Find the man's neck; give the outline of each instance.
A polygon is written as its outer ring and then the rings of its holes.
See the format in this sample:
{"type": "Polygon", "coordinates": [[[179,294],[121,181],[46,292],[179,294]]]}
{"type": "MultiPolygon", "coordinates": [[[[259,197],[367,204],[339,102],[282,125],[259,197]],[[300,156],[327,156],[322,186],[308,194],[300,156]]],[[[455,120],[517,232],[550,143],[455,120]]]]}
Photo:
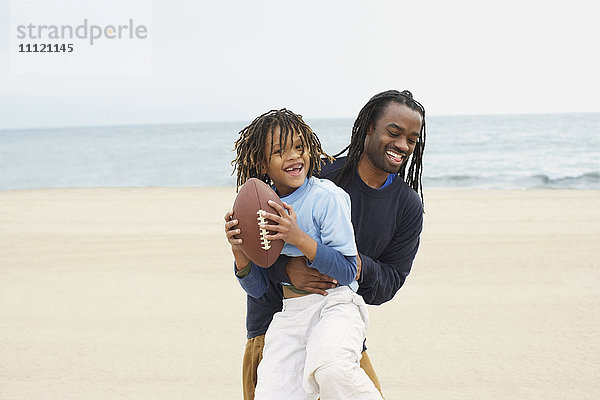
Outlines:
{"type": "Polygon", "coordinates": [[[379,189],[385,182],[389,174],[387,172],[375,167],[363,153],[358,163],[357,170],[360,177],[363,181],[366,184],[370,187],[375,189],[379,189]]]}

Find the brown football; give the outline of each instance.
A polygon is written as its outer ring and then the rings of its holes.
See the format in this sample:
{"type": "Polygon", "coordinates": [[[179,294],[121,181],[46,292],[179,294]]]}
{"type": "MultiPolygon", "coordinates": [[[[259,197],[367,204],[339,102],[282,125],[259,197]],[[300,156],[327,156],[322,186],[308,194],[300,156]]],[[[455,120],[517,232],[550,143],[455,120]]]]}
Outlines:
{"type": "Polygon", "coordinates": [[[285,243],[281,240],[268,240],[263,237],[267,234],[276,233],[260,229],[258,225],[262,220],[272,225],[277,223],[270,220],[266,220],[258,214],[260,209],[278,216],[278,212],[272,207],[268,205],[268,200],[272,200],[283,206],[281,201],[277,195],[267,184],[260,180],[255,178],[250,178],[240,189],[236,197],[233,207],[233,217],[239,221],[238,227],[242,232],[235,237],[242,239],[241,247],[245,254],[256,264],[261,267],[266,268],[270,267],[277,259],[285,243]]]}

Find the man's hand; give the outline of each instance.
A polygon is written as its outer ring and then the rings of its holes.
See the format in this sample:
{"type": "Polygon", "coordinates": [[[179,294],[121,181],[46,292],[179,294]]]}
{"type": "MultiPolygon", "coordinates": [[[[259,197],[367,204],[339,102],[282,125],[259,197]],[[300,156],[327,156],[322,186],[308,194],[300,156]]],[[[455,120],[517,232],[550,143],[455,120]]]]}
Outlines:
{"type": "Polygon", "coordinates": [[[285,265],[285,271],[294,286],[299,289],[312,293],[327,295],[326,289],[334,288],[338,284],[336,280],[324,274],[320,273],[317,269],[308,267],[306,264],[306,259],[303,257],[294,257],[285,265]]]}

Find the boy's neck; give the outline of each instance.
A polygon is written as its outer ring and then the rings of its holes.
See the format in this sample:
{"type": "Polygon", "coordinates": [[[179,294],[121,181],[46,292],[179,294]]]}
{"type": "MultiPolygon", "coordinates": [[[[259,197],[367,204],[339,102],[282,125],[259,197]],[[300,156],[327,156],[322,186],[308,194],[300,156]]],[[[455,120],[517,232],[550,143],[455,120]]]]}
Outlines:
{"type": "Polygon", "coordinates": [[[295,188],[289,192],[283,195],[281,193],[279,189],[275,184],[273,186],[275,187],[275,191],[278,196],[281,197],[289,196],[290,195],[302,187],[306,183],[309,178],[310,177],[305,177],[305,178],[302,185],[297,188],[295,188]]]}

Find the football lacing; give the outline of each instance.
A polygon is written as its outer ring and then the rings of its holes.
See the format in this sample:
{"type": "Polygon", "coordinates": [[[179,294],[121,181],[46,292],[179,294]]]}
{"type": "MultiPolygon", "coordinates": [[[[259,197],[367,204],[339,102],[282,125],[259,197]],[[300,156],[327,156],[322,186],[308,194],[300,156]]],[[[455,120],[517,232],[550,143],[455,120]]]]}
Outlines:
{"type": "Polygon", "coordinates": [[[260,239],[262,246],[260,247],[264,250],[268,250],[271,248],[269,239],[268,241],[265,236],[269,233],[266,229],[260,227],[260,225],[266,223],[265,219],[262,215],[262,213],[266,211],[260,209],[257,211],[258,217],[258,219],[257,217],[259,227],[260,239]]]}

